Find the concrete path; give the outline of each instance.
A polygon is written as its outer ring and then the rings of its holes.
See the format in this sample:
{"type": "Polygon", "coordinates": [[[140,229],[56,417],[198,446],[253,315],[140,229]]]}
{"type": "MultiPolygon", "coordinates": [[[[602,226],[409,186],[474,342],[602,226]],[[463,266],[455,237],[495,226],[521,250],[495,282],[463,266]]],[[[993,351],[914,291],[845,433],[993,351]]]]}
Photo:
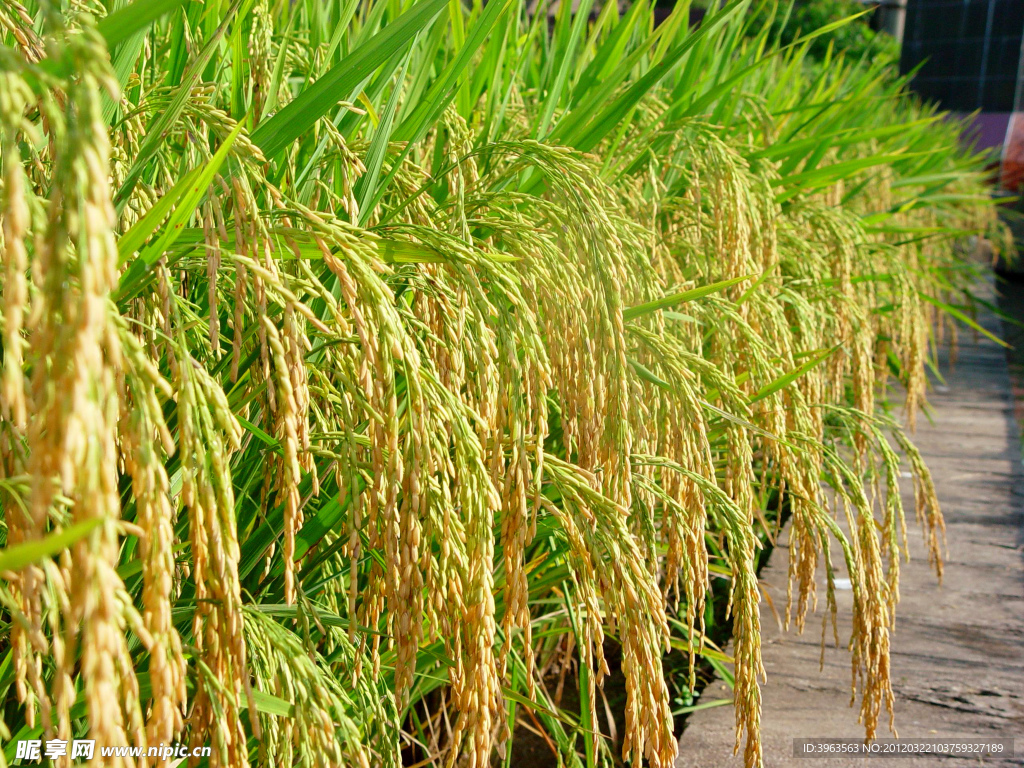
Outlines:
{"type": "MultiPolygon", "coordinates": [[[[953,372],[943,365],[947,386],[937,386],[929,399],[934,410],[932,423],[920,418],[916,440],[934,476],[947,524],[949,550],[944,581],[939,587],[929,567],[920,532],[910,529],[911,563],[903,563],[896,631],[892,643],[892,678],[896,699],[896,726],[902,738],[1016,738],[1013,759],[922,758],[883,759],[793,758],[793,738],[864,736],[855,709],[850,709],[850,655],[844,648],[826,647],[824,669],[819,674],[820,618],[810,618],[804,636],[781,633],[767,606],[763,606],[764,656],[769,681],[763,688],[763,737],[766,768],[798,768],[958,766],[1024,767],[1024,488],[1019,437],[1014,415],[1014,395],[1004,350],[991,341],[962,334],[959,360],[953,372]]],[[[742,766],[742,757],[733,757],[733,707],[724,705],[692,714],[680,742],[679,767],[706,768],[742,766]]],[[[762,575],[778,608],[784,609],[788,554],[783,540],[762,575]]],[[[850,592],[840,593],[840,639],[849,639],[850,592]]],[[[730,695],[717,680],[705,690],[704,701],[730,695]]],[[[1001,333],[1000,322],[989,314],[983,324],[1001,333]]],[[[904,496],[909,516],[913,516],[912,497],[904,496]]]]}

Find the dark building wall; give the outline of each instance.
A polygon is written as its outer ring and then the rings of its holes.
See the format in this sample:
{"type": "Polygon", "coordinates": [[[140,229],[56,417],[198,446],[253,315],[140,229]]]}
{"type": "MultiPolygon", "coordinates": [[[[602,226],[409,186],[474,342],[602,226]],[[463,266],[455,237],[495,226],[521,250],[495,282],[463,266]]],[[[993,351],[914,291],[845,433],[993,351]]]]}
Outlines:
{"type": "Polygon", "coordinates": [[[925,61],[912,83],[913,89],[925,97],[939,102],[944,109],[968,113],[977,109],[989,112],[1008,112],[1013,110],[1020,63],[1022,38],[1024,34],[1024,0],[908,0],[900,71],[907,72],[925,61]]]}

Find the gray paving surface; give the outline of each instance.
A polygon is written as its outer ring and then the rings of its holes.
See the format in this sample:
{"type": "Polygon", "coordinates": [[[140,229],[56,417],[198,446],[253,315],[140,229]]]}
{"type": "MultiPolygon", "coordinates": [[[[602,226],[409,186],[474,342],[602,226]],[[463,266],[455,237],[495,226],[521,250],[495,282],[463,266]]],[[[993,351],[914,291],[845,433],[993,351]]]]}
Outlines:
{"type": "MultiPolygon", "coordinates": [[[[924,758],[883,759],[793,758],[794,737],[863,737],[856,710],[850,708],[850,657],[845,648],[826,647],[824,669],[819,673],[820,619],[810,619],[804,636],[780,632],[767,606],[763,606],[764,658],[769,680],[763,688],[763,734],[766,768],[798,768],[959,766],[1024,767],[1024,479],[1018,430],[1014,415],[1015,398],[1004,351],[993,342],[962,334],[959,360],[954,371],[943,366],[946,382],[930,395],[933,423],[920,418],[916,440],[932,471],[947,523],[949,552],[944,582],[940,587],[930,571],[920,531],[910,529],[911,563],[904,563],[892,659],[897,731],[902,738],[1016,738],[1015,757],[1006,759],[924,758]]],[[[695,712],[681,738],[678,767],[708,768],[742,766],[742,757],[732,757],[733,714],[731,705],[695,712]]],[[[784,608],[787,554],[783,540],[762,575],[777,606],[784,608]]],[[[840,593],[840,636],[844,643],[849,636],[850,592],[840,593]]],[[[715,682],[705,691],[705,700],[729,696],[722,683],[715,682]]],[[[1001,331],[999,321],[990,315],[982,321],[993,330],[1001,331]]],[[[905,500],[910,516],[913,511],[909,488],[905,500]]]]}

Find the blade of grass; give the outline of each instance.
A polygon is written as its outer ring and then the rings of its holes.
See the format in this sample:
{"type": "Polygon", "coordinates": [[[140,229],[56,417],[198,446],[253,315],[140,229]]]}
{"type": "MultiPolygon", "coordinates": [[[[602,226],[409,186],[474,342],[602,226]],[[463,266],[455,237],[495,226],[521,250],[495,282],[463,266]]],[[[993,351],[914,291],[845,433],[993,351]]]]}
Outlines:
{"type": "Polygon", "coordinates": [[[61,552],[87,536],[106,521],[100,519],[90,519],[75,524],[56,533],[52,533],[41,539],[22,543],[0,550],[0,571],[15,571],[61,552]]]}
{"type": "Polygon", "coordinates": [[[401,16],[352,52],[339,64],[332,68],[275,115],[262,123],[253,134],[252,139],[268,158],[275,156],[289,144],[308,130],[319,119],[340,101],[351,100],[356,87],[404,46],[408,45],[417,33],[428,26],[447,4],[448,0],[425,0],[414,5],[401,16]]]}
{"type": "Polygon", "coordinates": [[[670,295],[654,301],[628,308],[623,313],[623,319],[632,320],[638,317],[694,300],[720,291],[755,277],[757,275],[751,274],[718,282],[670,295]]]}

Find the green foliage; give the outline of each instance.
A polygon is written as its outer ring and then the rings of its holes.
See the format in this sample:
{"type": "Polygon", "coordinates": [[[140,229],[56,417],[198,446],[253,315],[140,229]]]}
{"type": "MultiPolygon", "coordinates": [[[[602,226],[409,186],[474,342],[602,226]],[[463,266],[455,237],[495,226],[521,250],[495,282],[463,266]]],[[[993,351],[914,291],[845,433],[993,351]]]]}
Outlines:
{"type": "Polygon", "coordinates": [[[820,61],[831,55],[843,54],[848,59],[899,63],[899,44],[885,32],[876,32],[868,25],[870,15],[865,5],[857,0],[783,0],[776,6],[763,2],[752,14],[753,26],[757,28],[767,25],[784,45],[792,43],[797,37],[842,19],[857,18],[814,40],[809,51],[811,58],[820,61]]]}

